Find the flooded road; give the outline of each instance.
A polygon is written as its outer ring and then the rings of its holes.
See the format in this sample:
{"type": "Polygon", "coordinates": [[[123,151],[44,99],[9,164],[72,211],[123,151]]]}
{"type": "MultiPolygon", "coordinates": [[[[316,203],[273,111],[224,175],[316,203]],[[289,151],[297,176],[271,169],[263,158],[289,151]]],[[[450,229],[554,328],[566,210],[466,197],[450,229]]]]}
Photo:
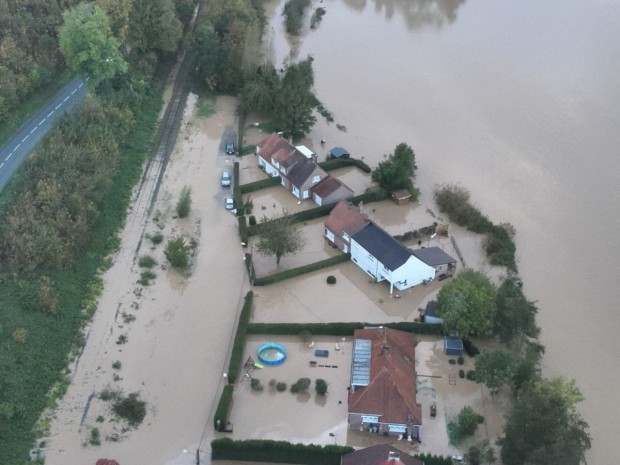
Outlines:
{"type": "Polygon", "coordinates": [[[414,147],[419,169],[416,183],[422,190],[422,203],[432,208],[432,186],[446,182],[459,182],[471,190],[473,201],[496,222],[510,222],[516,226],[519,267],[529,298],[538,301],[542,340],[548,350],[544,359],[545,374],[575,378],[587,398],[580,407],[595,440],[588,458],[591,465],[612,463],[612,445],[620,430],[616,414],[620,396],[620,377],[615,357],[620,351],[617,273],[620,194],[616,186],[620,171],[616,154],[620,141],[620,93],[617,77],[620,73],[620,3],[600,0],[581,2],[561,0],[512,2],[428,0],[323,0],[327,13],[316,30],[307,30],[301,38],[291,41],[282,34],[281,2],[269,1],[272,16],[268,44],[276,65],[313,55],[317,95],[347,129],[346,133],[320,120],[306,143],[323,155],[332,146],[343,146],[373,167],[401,141],[414,147]],[[327,141],[323,150],[318,143],[323,137],[327,141]]]}

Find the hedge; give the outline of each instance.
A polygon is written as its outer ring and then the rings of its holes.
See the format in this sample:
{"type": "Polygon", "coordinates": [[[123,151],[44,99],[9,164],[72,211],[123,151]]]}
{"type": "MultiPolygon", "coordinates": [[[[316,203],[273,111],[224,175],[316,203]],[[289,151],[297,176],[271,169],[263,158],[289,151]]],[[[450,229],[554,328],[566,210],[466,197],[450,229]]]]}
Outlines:
{"type": "Polygon", "coordinates": [[[244,215],[242,216],[238,216],[238,230],[242,246],[247,247],[247,246],[249,239],[247,228],[246,216],[244,215]]]}
{"type": "Polygon", "coordinates": [[[239,162],[235,160],[233,167],[233,199],[235,203],[235,207],[237,211],[237,216],[241,216],[244,215],[244,206],[242,194],[239,184],[239,162]]]}
{"type": "Polygon", "coordinates": [[[223,428],[225,428],[228,422],[228,417],[230,406],[232,399],[234,387],[232,384],[226,384],[224,388],[214,416],[214,427],[216,431],[220,431],[223,428]],[[220,423],[220,427],[218,430],[218,419],[220,423]]]}
{"type": "Polygon", "coordinates": [[[246,295],[244,304],[240,314],[239,321],[232,350],[228,373],[228,380],[229,384],[234,384],[238,376],[242,363],[242,359],[244,354],[246,333],[253,304],[253,292],[249,291],[246,295]]]}
{"type": "Polygon", "coordinates": [[[297,464],[316,465],[340,465],[341,456],[354,451],[353,447],[332,445],[323,446],[312,444],[294,444],[284,441],[279,441],[256,439],[235,441],[229,438],[222,438],[211,441],[211,460],[226,460],[297,464]]]}
{"type": "Polygon", "coordinates": [[[413,456],[419,459],[424,462],[424,465],[453,465],[452,458],[438,455],[426,454],[417,454],[413,456]]]}
{"type": "Polygon", "coordinates": [[[330,171],[336,169],[344,167],[354,166],[366,173],[370,173],[371,169],[368,165],[361,160],[353,158],[337,158],[318,163],[319,166],[326,171],[330,171]]]}
{"type": "Polygon", "coordinates": [[[337,264],[347,262],[350,258],[350,254],[341,254],[321,261],[315,262],[308,265],[290,269],[277,273],[263,277],[256,278],[254,281],[254,286],[262,286],[288,279],[328,267],[337,264]]]}
{"type": "Polygon", "coordinates": [[[276,177],[271,177],[257,181],[245,184],[240,186],[241,192],[242,194],[246,194],[270,187],[277,186],[281,184],[281,176],[274,176],[276,177]]]}
{"type": "Polygon", "coordinates": [[[443,335],[443,326],[438,324],[428,324],[417,322],[391,322],[382,324],[358,322],[335,322],[331,323],[250,323],[247,328],[247,334],[291,335],[295,335],[299,334],[303,331],[307,331],[313,335],[344,336],[352,336],[355,329],[362,329],[365,327],[373,327],[382,326],[422,335],[443,335]]]}

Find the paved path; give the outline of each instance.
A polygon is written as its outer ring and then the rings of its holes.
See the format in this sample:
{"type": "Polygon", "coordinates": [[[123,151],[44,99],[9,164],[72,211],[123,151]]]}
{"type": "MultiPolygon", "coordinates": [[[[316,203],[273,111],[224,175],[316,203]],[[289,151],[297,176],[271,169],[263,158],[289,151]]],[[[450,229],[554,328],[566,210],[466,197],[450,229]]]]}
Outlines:
{"type": "Polygon", "coordinates": [[[13,174],[38,143],[50,130],[54,121],[65,113],[69,109],[84,98],[87,92],[87,84],[78,78],[69,83],[52,99],[17,131],[0,149],[0,193],[4,188],[13,174]]]}

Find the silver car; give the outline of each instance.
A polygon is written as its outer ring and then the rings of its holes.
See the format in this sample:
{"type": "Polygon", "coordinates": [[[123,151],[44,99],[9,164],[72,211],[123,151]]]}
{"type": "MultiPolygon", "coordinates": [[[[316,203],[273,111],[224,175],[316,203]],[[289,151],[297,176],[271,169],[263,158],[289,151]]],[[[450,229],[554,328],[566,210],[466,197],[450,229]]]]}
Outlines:
{"type": "Polygon", "coordinates": [[[221,176],[221,178],[220,182],[223,187],[230,187],[231,183],[231,177],[229,172],[225,171],[224,171],[221,176]]]}

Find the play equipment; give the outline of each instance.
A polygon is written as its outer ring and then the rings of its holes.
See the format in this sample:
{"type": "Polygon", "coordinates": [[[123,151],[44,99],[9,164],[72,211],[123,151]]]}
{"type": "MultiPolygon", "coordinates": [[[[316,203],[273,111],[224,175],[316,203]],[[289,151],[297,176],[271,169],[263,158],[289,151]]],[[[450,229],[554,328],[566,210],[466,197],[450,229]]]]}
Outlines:
{"type": "Polygon", "coordinates": [[[275,343],[267,343],[258,348],[258,357],[261,362],[267,365],[276,365],[280,364],[284,362],[286,358],[286,349],[282,345],[275,343]]]}

